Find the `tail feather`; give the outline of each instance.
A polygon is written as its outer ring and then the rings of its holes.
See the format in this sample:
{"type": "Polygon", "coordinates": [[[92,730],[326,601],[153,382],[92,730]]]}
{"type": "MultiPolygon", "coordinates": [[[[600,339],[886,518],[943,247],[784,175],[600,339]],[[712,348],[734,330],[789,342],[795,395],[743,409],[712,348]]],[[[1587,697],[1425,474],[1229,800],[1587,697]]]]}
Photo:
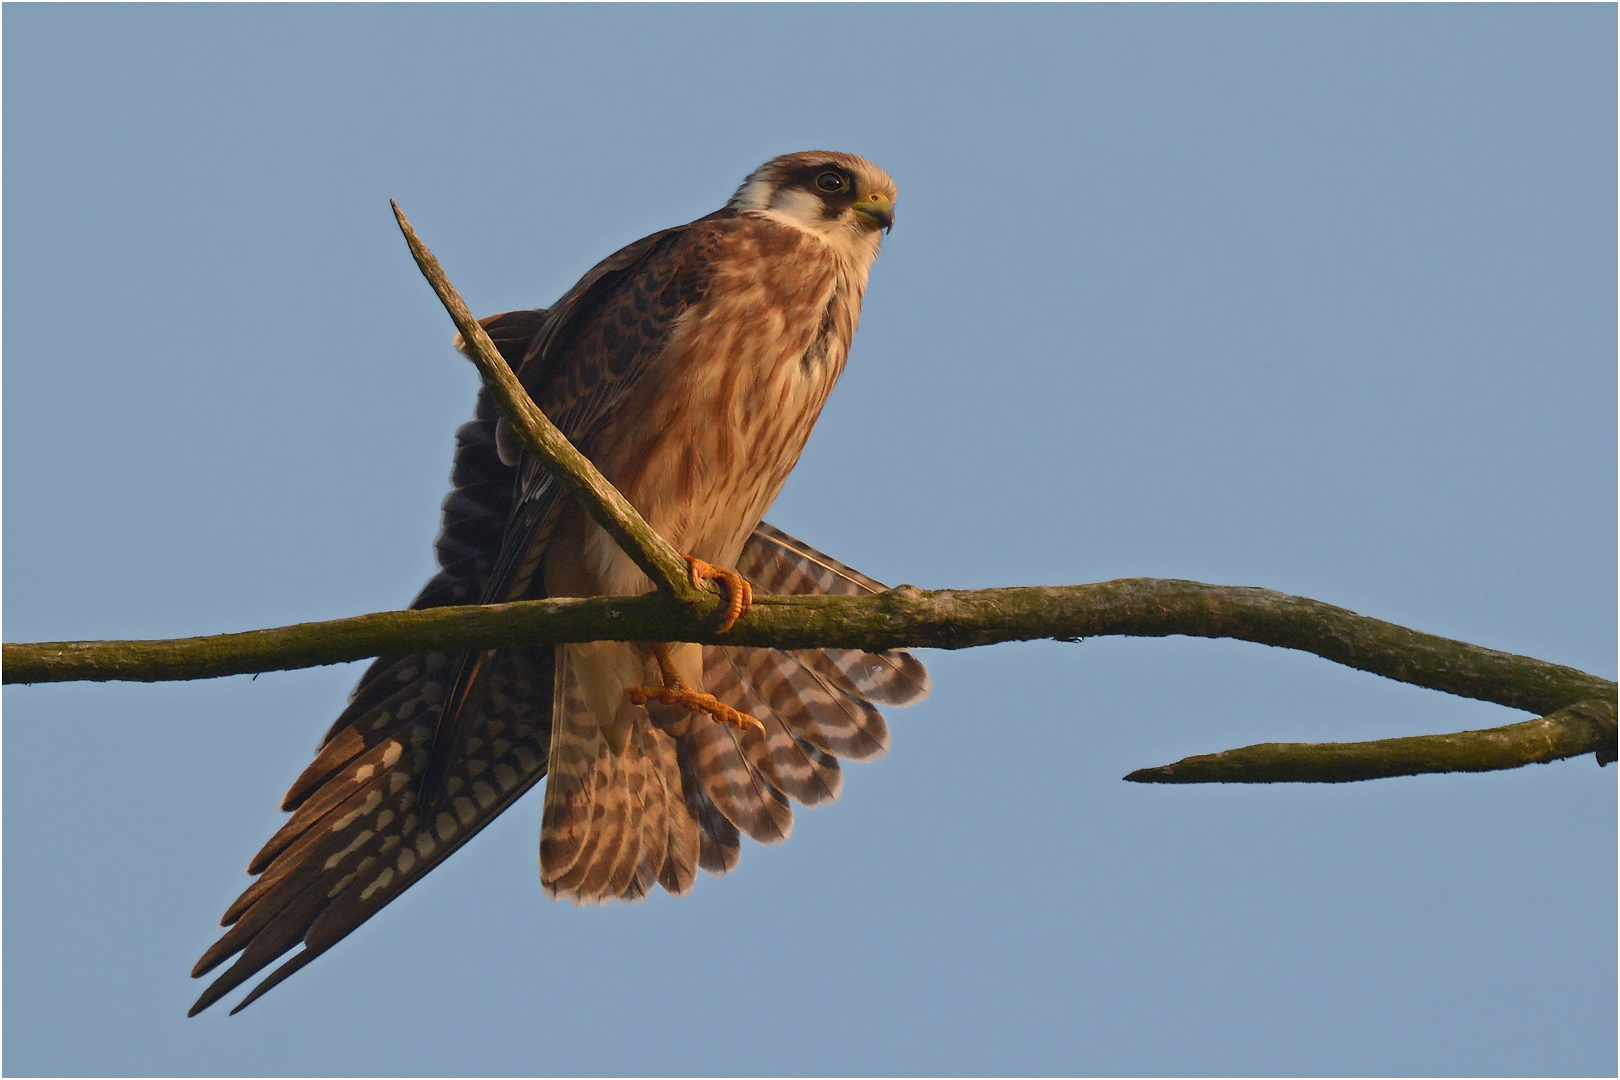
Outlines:
{"type": "Polygon", "coordinates": [[[593,777],[592,803],[590,808],[591,830],[587,845],[570,871],[555,886],[558,894],[579,903],[597,903],[602,900],[619,853],[630,831],[623,756],[605,755],[598,759],[593,777]]]}
{"type": "MultiPolygon", "coordinates": [[[[570,878],[570,872],[595,849],[590,845],[597,818],[595,791],[601,770],[609,769],[606,738],[600,725],[594,721],[580,693],[572,667],[571,650],[559,647],[556,651],[556,690],[549,765],[540,844],[541,881],[549,896],[568,895],[589,864],[580,867],[580,874],[570,878]]],[[[611,777],[611,771],[600,777],[602,784],[611,777]]]]}
{"type": "Polygon", "coordinates": [[[624,765],[624,776],[627,817],[624,838],[605,883],[600,900],[638,896],[633,887],[644,859],[643,846],[645,834],[643,823],[652,813],[648,806],[648,778],[639,740],[632,738],[624,765]]]}
{"type": "Polygon", "coordinates": [[[717,666],[722,663],[736,675],[736,684],[719,683],[731,696],[721,696],[722,700],[760,720],[766,729],[760,745],[751,746],[750,763],[767,783],[806,806],[812,806],[836,800],[842,789],[842,775],[837,760],[810,754],[808,746],[759,694],[748,665],[763,651],[727,648],[705,649],[705,670],[709,671],[711,655],[717,666]]]}
{"type": "Polygon", "coordinates": [[[931,680],[925,666],[907,651],[876,653],[845,649],[795,650],[789,654],[836,685],[843,693],[876,705],[907,706],[925,699],[931,691],[931,680]]]}
{"type": "Polygon", "coordinates": [[[644,897],[658,882],[670,857],[670,823],[666,785],[660,756],[661,748],[650,728],[638,727],[634,738],[639,751],[639,770],[643,779],[643,809],[639,860],[632,878],[623,895],[627,899],[638,900],[644,897]]]}
{"type": "MultiPolygon", "coordinates": [[[[765,780],[744,747],[766,741],[764,736],[751,730],[741,734],[727,724],[700,724],[687,736],[683,747],[691,756],[696,774],[701,778],[710,801],[735,826],[758,843],[780,843],[787,839],[792,829],[792,811],[784,794],[765,780]]],[[[763,755],[769,752],[762,745],[754,748],[754,754],[763,755]]]]}
{"type": "Polygon", "coordinates": [[[755,649],[744,660],[755,692],[769,703],[774,713],[785,721],[796,736],[832,755],[854,761],[873,760],[887,751],[891,740],[886,722],[876,708],[829,687],[826,682],[792,656],[775,650],[755,649]]]}
{"type": "Polygon", "coordinates": [[[696,819],[687,811],[683,794],[678,752],[673,739],[659,739],[655,743],[656,762],[665,796],[665,811],[667,827],[666,857],[663,869],[658,872],[657,881],[670,895],[679,896],[688,892],[694,885],[701,853],[701,837],[696,819]]]}
{"type": "Polygon", "coordinates": [[[600,718],[593,713],[590,701],[608,694],[616,683],[603,675],[605,665],[620,665],[621,681],[637,682],[653,670],[644,649],[630,644],[594,648],[582,657],[574,647],[559,647],[550,771],[541,835],[541,881],[548,896],[582,904],[639,899],[657,881],[675,893],[689,889],[697,866],[715,867],[725,864],[726,828],[709,819],[721,817],[710,801],[691,791],[683,763],[692,753],[691,745],[661,729],[646,711],[619,701],[614,719],[625,745],[616,751],[600,718]],[[588,689],[577,665],[592,664],[588,689]]]}
{"type": "Polygon", "coordinates": [[[703,783],[697,774],[693,756],[685,743],[686,739],[681,739],[680,761],[682,782],[687,806],[698,826],[700,845],[698,866],[714,876],[723,876],[736,866],[740,858],[740,832],[716,807],[705,791],[703,783]]]}
{"type": "Polygon", "coordinates": [[[604,829],[604,843],[597,863],[588,877],[583,890],[591,902],[600,903],[623,896],[633,875],[640,856],[640,815],[642,811],[639,794],[632,790],[631,778],[633,774],[627,754],[617,762],[614,784],[618,796],[616,800],[617,820],[604,829]]]}

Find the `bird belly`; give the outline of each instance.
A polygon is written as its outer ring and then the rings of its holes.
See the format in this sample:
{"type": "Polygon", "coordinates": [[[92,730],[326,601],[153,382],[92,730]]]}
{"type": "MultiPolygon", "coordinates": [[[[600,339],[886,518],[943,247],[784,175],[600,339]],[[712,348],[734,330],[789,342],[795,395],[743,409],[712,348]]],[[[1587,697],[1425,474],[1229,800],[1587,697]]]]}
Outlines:
{"type": "MultiPolygon", "coordinates": [[[[650,374],[617,405],[609,420],[582,449],[657,532],[678,550],[719,566],[732,567],[796,463],[846,357],[858,313],[859,294],[846,289],[834,273],[805,288],[759,281],[720,290],[721,298],[692,310],[671,339],[659,372],[650,374]]],[[[651,582],[608,534],[576,506],[568,506],[547,548],[543,581],[549,596],[634,595],[651,590],[651,582]]],[[[630,732],[623,691],[659,679],[648,648],[636,643],[600,643],[568,647],[589,711],[603,724],[609,744],[622,747],[630,732]]],[[[691,686],[702,686],[702,647],[682,644],[671,651],[676,668],[691,686]]]]}
{"type": "MultiPolygon", "coordinates": [[[[680,551],[720,566],[733,566],[749,536],[775,498],[798,459],[841,368],[847,346],[829,349],[813,363],[805,361],[814,333],[784,333],[781,320],[760,319],[767,326],[739,341],[696,341],[681,350],[693,359],[679,366],[657,391],[635,395],[614,418],[627,429],[626,437],[595,440],[615,448],[613,453],[593,455],[605,476],[619,488],[654,529],[680,551]]],[[[651,588],[650,582],[606,533],[592,525],[580,538],[593,592],[609,595],[636,594],[651,588]]],[[[813,328],[822,320],[814,316],[799,320],[813,328]]]]}

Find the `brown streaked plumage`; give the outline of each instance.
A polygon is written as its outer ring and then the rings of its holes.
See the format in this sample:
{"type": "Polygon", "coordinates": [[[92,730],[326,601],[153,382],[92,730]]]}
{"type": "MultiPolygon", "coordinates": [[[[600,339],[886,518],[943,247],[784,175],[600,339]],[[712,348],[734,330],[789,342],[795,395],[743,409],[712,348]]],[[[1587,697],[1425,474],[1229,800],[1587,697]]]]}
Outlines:
{"type": "MultiPolygon", "coordinates": [[[[768,844],[792,832],[791,798],[809,806],[838,797],[841,758],[868,760],[884,753],[890,736],[876,704],[910,704],[928,693],[927,671],[908,654],[673,646],[668,655],[681,679],[760,722],[740,729],[653,699],[638,706],[625,691],[661,679],[650,646],[610,642],[482,653],[381,658],[367,670],[314,760],[282,800],[291,817],[248,867],[259,878],[226,912],[227,933],[196,964],[196,976],[237,955],[192,1008],[198,1012],[297,948],[236,1007],[244,1007],[375,914],[549,773],[541,836],[541,881],[547,894],[581,903],[639,899],[657,884],[677,896],[691,888],[699,867],[720,875],[737,864],[742,834],[768,844]]],[[[737,570],[761,592],[863,594],[883,586],[760,521],[793,466],[848,355],[871,262],[893,215],[894,184],[879,168],[851,155],[811,152],[780,157],[754,171],[721,212],[640,240],[603,261],[550,309],[491,316],[483,322],[538,404],[673,545],[700,560],[737,570]]],[[[481,391],[474,420],[461,428],[437,552],[441,568],[412,606],[645,592],[651,583],[517,445],[481,391]]]]}

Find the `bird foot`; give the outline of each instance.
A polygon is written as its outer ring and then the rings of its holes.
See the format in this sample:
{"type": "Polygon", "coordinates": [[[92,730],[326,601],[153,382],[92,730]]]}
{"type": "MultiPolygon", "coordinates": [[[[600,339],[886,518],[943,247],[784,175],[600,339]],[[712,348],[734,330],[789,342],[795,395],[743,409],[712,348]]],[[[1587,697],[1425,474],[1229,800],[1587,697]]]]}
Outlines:
{"type": "MultiPolygon", "coordinates": [[[[632,703],[639,705],[654,701],[683,708],[694,714],[706,714],[718,722],[731,724],[741,730],[755,729],[764,735],[765,729],[761,721],[722,702],[710,694],[687,688],[637,686],[626,691],[626,695],[632,703]]],[[[676,735],[688,733],[689,724],[665,725],[676,735]]]]}
{"type": "Polygon", "coordinates": [[[752,588],[750,583],[734,570],[716,566],[691,555],[686,555],[694,585],[700,587],[703,580],[718,580],[723,584],[728,600],[722,622],[718,629],[722,633],[728,631],[738,619],[752,607],[752,588]]]}
{"type": "MultiPolygon", "coordinates": [[[[625,691],[626,697],[634,704],[644,706],[650,701],[683,708],[692,714],[706,714],[718,722],[731,724],[741,730],[755,729],[764,735],[765,729],[761,721],[720,701],[711,694],[694,690],[686,683],[673,664],[667,643],[653,643],[652,648],[664,683],[662,687],[641,686],[631,687],[625,691]]],[[[676,724],[661,725],[677,735],[689,733],[691,716],[676,724]]]]}

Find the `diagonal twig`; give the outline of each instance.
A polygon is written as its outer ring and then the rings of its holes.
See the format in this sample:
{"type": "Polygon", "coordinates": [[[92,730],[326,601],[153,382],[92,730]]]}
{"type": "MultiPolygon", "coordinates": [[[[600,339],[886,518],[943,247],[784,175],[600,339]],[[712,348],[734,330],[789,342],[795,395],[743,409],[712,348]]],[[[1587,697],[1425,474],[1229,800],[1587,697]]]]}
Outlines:
{"type": "Polygon", "coordinates": [[[650,526],[624,497],[537,407],[489,337],[470,312],[431,251],[423,244],[396,202],[390,202],[415,261],[455,323],[502,416],[563,487],[576,498],[598,524],[605,529],[663,593],[690,601],[716,597],[693,584],[684,558],[650,526]]]}

